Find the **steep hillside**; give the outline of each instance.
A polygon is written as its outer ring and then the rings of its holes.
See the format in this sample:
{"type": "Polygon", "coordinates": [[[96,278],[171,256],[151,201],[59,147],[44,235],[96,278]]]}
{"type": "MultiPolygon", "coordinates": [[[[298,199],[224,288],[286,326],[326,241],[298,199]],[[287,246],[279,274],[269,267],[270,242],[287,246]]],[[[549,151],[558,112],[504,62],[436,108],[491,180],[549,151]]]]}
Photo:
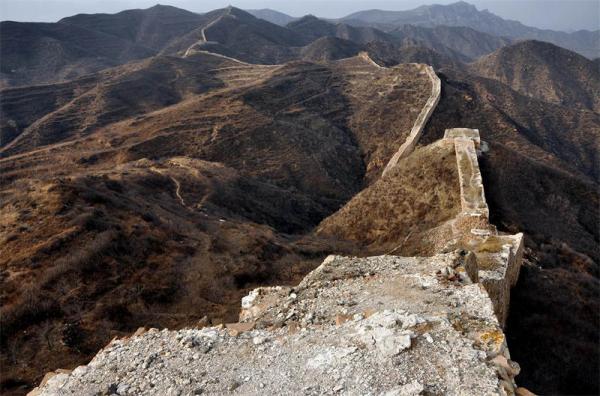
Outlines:
{"type": "Polygon", "coordinates": [[[199,93],[223,85],[220,80],[206,73],[213,66],[224,66],[235,63],[212,57],[202,57],[208,61],[200,62],[172,57],[156,57],[146,60],[118,67],[80,80],[51,86],[29,87],[4,91],[0,100],[2,119],[0,133],[2,140],[0,154],[4,156],[86,134],[103,125],[179,102],[189,94],[199,93]]]}
{"type": "Polygon", "coordinates": [[[436,70],[446,67],[460,70],[464,68],[464,64],[459,60],[464,58],[458,54],[450,51],[451,55],[447,56],[411,40],[405,40],[401,43],[379,42],[371,42],[365,46],[371,58],[381,65],[391,66],[403,63],[423,63],[433,66],[436,70]]]}
{"type": "Polygon", "coordinates": [[[114,14],[81,14],[61,19],[59,23],[67,24],[107,34],[145,47],[154,49],[158,51],[165,47],[170,41],[206,23],[206,17],[181,9],[169,6],[157,5],[147,9],[128,10],[114,14]]]}
{"type": "Polygon", "coordinates": [[[341,209],[321,222],[316,231],[317,235],[352,241],[360,247],[363,254],[393,254],[402,256],[429,255],[434,253],[434,241],[429,238],[431,230],[454,218],[460,211],[459,189],[457,187],[458,176],[453,145],[431,145],[424,149],[420,149],[401,161],[393,170],[357,194],[341,209]]]}
{"type": "Polygon", "coordinates": [[[392,11],[374,10],[360,11],[340,19],[346,23],[373,26],[388,31],[404,25],[414,25],[428,27],[444,25],[449,26],[462,26],[500,37],[505,37],[525,39],[535,39],[550,42],[579,53],[590,58],[598,57],[600,45],[600,30],[592,31],[581,31],[570,33],[539,29],[527,26],[515,21],[503,19],[486,10],[480,11],[473,5],[462,1],[447,5],[433,5],[421,6],[412,10],[404,11],[392,11]]]}
{"type": "Polygon", "coordinates": [[[570,173],[575,177],[597,182],[600,176],[595,152],[600,138],[600,115],[590,111],[581,111],[548,103],[522,95],[497,81],[478,77],[462,72],[444,69],[442,73],[444,84],[442,99],[425,131],[423,138],[425,142],[432,142],[439,138],[448,124],[458,124],[473,127],[479,125],[484,141],[491,136],[496,141],[514,149],[531,158],[547,165],[570,173]]]}
{"type": "Polygon", "coordinates": [[[242,10],[233,7],[229,7],[221,10],[216,10],[204,15],[208,22],[203,26],[175,40],[162,51],[168,54],[184,55],[194,50],[202,50],[206,47],[210,48],[216,44],[220,47],[225,48],[229,53],[234,54],[236,58],[250,63],[273,64],[281,63],[295,58],[294,48],[308,44],[311,40],[293,31],[258,18],[242,10]]]}
{"type": "Polygon", "coordinates": [[[310,15],[306,16],[288,24],[287,28],[306,37],[311,41],[323,37],[336,37],[352,41],[359,44],[363,44],[375,41],[390,41],[394,39],[385,33],[373,28],[354,27],[346,24],[334,24],[310,15]]]}
{"type": "Polygon", "coordinates": [[[421,43],[425,46],[443,54],[446,48],[450,49],[462,55],[468,59],[475,59],[492,52],[500,48],[509,44],[510,40],[479,32],[470,28],[460,27],[438,26],[431,28],[409,25],[404,25],[389,32],[392,35],[401,39],[408,39],[415,40],[421,43]]]}
{"type": "Polygon", "coordinates": [[[364,47],[352,41],[342,39],[335,37],[323,37],[314,41],[301,49],[300,54],[301,59],[308,61],[316,61],[314,62],[337,60],[352,57],[356,55],[364,49],[364,47]]]}
{"type": "Polygon", "coordinates": [[[537,41],[524,41],[501,49],[474,62],[470,67],[474,73],[503,82],[522,94],[560,105],[591,110],[600,112],[600,69],[591,61],[582,56],[551,44],[537,41]]]}
{"type": "Polygon", "coordinates": [[[441,55],[462,62],[469,61],[482,55],[487,54],[510,42],[508,39],[504,39],[480,33],[468,28],[454,27],[445,27],[427,28],[407,25],[393,30],[387,33],[371,27],[354,26],[344,23],[334,23],[309,15],[288,24],[288,28],[313,40],[322,37],[338,37],[361,44],[376,45],[391,47],[423,47],[435,51],[441,55]]]}
{"type": "Polygon", "coordinates": [[[598,334],[590,329],[599,327],[597,312],[600,294],[598,245],[600,241],[597,225],[600,221],[599,207],[597,149],[600,143],[600,120],[597,114],[553,105],[520,95],[501,83],[446,71],[441,100],[426,129],[422,140],[423,144],[439,139],[448,125],[479,126],[482,140],[489,143],[489,150],[482,158],[482,173],[493,222],[506,231],[522,230],[526,235],[527,259],[531,264],[524,269],[516,288],[515,308],[509,315],[508,338],[516,347],[514,356],[521,365],[520,383],[542,394],[597,394],[599,383],[591,380],[600,366],[597,350],[598,334]]]}
{"type": "Polygon", "coordinates": [[[39,84],[69,80],[110,67],[153,55],[155,51],[107,34],[71,25],[56,23],[36,23],[0,22],[0,56],[3,60],[0,64],[0,88],[6,87],[39,84]]]}
{"type": "Polygon", "coordinates": [[[251,9],[246,11],[256,17],[281,26],[285,26],[289,23],[297,19],[299,19],[291,16],[281,12],[275,10],[269,9],[251,9]]]}

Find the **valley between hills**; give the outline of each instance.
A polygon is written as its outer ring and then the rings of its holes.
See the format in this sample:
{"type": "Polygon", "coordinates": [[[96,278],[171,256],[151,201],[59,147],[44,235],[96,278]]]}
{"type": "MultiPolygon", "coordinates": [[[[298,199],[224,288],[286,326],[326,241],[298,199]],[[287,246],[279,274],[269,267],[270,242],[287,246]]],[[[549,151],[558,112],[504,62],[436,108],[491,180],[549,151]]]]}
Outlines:
{"type": "MultiPolygon", "coordinates": [[[[512,359],[522,366],[515,382],[538,394],[588,394],[598,392],[600,306],[599,227],[600,68],[585,44],[568,49],[555,45],[577,41],[565,33],[552,35],[554,43],[527,39],[536,32],[523,30],[523,37],[476,30],[476,23],[457,25],[409,20],[409,13],[396,21],[324,20],[311,15],[276,25],[233,6],[199,15],[166,5],[114,14],[75,15],[55,23],[0,22],[0,273],[2,394],[25,394],[39,384],[47,372],[86,364],[115,337],[128,337],[141,327],[177,330],[238,322],[241,299],[258,286],[297,285],[329,255],[431,257],[437,254],[448,226],[462,211],[455,148],[439,144],[448,128],[478,128],[481,139],[479,166],[491,222],[502,235],[524,233],[524,248],[519,280],[512,290],[505,332],[512,359]],[[386,165],[408,138],[433,89],[428,67],[432,67],[441,90],[429,118],[422,124],[415,148],[382,177],[386,165]]],[[[446,8],[470,22],[484,17],[473,6],[457,3],[446,8]]]]}

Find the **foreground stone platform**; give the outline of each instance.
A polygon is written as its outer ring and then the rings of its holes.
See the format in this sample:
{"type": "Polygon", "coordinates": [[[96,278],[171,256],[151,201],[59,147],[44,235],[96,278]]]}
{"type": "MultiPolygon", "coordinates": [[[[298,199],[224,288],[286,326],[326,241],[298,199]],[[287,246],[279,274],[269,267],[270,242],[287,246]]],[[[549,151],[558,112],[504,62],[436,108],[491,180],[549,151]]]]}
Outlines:
{"type": "Polygon", "coordinates": [[[50,395],[140,394],[149,395],[237,394],[244,395],[287,394],[310,395],[333,394],[366,395],[407,395],[430,394],[459,395],[502,395],[515,393],[514,377],[518,372],[518,365],[512,362],[491,301],[483,287],[472,280],[477,274],[475,256],[462,252],[453,252],[432,257],[412,258],[389,256],[362,258],[329,257],[295,288],[283,287],[257,289],[243,300],[242,322],[219,327],[173,331],[152,330],[128,339],[113,341],[86,366],[79,367],[69,374],[63,373],[53,376],[33,394],[50,395]]]}

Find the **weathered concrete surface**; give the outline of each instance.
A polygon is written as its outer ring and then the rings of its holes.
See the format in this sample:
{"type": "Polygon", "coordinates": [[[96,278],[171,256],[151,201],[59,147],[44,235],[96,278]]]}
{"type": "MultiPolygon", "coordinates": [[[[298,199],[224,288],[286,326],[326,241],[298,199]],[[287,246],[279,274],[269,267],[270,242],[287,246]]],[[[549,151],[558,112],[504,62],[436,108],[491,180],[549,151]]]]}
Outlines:
{"type": "Polygon", "coordinates": [[[468,276],[475,263],[469,255],[450,253],[428,258],[407,258],[388,256],[361,258],[329,257],[296,288],[265,288],[254,291],[243,301],[242,324],[198,330],[164,331],[153,330],[129,339],[114,341],[96,356],[89,365],[52,377],[36,393],[43,395],[143,394],[147,395],[238,394],[245,395],[286,394],[310,395],[333,394],[364,395],[510,395],[515,393],[514,376],[519,371],[518,364],[511,362],[505,340],[486,292],[468,276]]]}
{"type": "Polygon", "coordinates": [[[405,142],[401,145],[399,149],[392,157],[386,166],[382,174],[384,175],[397,164],[399,160],[407,156],[414,151],[415,148],[427,122],[438,104],[441,96],[441,81],[431,66],[423,65],[424,69],[431,81],[431,93],[425,105],[418,116],[405,142]]]}

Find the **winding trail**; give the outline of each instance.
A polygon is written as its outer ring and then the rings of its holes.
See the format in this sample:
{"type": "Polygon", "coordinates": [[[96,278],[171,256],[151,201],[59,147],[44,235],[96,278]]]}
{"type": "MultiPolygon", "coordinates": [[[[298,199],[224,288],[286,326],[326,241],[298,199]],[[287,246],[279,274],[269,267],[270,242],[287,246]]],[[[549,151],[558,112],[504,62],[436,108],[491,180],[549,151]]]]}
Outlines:
{"type": "Polygon", "coordinates": [[[176,187],[175,192],[175,194],[179,200],[182,206],[188,208],[183,198],[180,193],[181,189],[181,185],[179,181],[171,175],[165,174],[165,172],[161,169],[155,167],[151,167],[150,170],[161,175],[169,177],[174,183],[176,187]]]}

